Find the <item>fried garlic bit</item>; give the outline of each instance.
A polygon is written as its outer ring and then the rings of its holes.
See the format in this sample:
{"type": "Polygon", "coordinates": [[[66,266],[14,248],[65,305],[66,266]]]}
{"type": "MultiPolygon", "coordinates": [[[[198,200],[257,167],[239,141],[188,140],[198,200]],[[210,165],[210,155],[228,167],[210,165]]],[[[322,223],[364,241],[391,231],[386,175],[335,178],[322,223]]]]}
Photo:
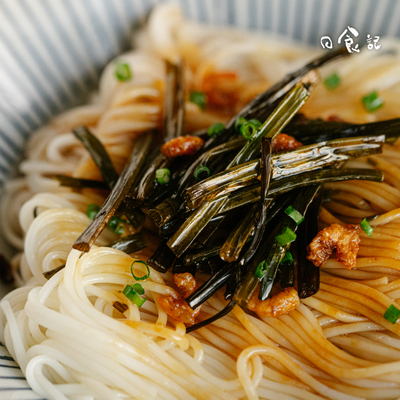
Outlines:
{"type": "Polygon", "coordinates": [[[164,144],[161,148],[161,153],[168,158],[173,158],[178,156],[189,155],[193,155],[203,146],[204,142],[200,137],[187,135],[188,136],[180,136],[169,141],[164,144]]]}
{"type": "Polygon", "coordinates": [[[198,287],[197,283],[195,279],[191,273],[179,273],[173,275],[174,282],[183,298],[185,299],[193,293],[198,287]]]}
{"type": "Polygon", "coordinates": [[[336,257],[338,261],[349,269],[355,268],[356,262],[356,258],[358,253],[360,240],[360,231],[361,229],[359,225],[350,225],[331,224],[330,226],[322,229],[312,241],[307,248],[307,259],[311,261],[314,265],[319,267],[324,264],[331,255],[334,250],[336,250],[336,257]]]}
{"type": "Polygon", "coordinates": [[[239,100],[238,81],[238,77],[235,72],[227,71],[213,71],[205,74],[202,84],[202,89],[208,98],[207,105],[221,109],[228,113],[234,112],[235,109],[239,100]]]}
{"type": "Polygon", "coordinates": [[[178,289],[180,294],[166,296],[157,298],[158,302],[165,312],[174,319],[187,325],[193,325],[195,321],[195,317],[199,314],[201,306],[198,307],[194,310],[183,300],[193,293],[198,287],[196,280],[190,273],[182,273],[180,274],[174,274],[174,282],[178,289]]]}
{"type": "Polygon", "coordinates": [[[300,301],[297,291],[292,287],[290,287],[266,300],[261,301],[258,299],[259,289],[254,292],[247,304],[248,309],[255,312],[261,316],[271,317],[275,317],[288,314],[291,311],[296,308],[300,301]]]}
{"type": "Polygon", "coordinates": [[[302,143],[298,141],[292,136],[283,133],[279,133],[276,137],[272,142],[272,152],[276,153],[295,149],[299,147],[302,147],[302,143]]]}

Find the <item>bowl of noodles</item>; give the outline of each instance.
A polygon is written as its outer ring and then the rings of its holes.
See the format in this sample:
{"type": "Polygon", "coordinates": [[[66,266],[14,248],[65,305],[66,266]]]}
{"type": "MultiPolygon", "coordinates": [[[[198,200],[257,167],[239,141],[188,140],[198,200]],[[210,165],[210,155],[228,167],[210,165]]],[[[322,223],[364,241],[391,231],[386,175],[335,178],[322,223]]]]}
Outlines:
{"type": "Polygon", "coordinates": [[[400,41],[396,38],[400,8],[398,2],[309,2],[201,1],[155,4],[145,1],[26,2],[6,0],[0,6],[4,55],[0,68],[0,170],[1,198],[0,276],[3,281],[0,306],[0,390],[2,398],[23,399],[395,399],[400,398],[400,162],[400,41]]]}

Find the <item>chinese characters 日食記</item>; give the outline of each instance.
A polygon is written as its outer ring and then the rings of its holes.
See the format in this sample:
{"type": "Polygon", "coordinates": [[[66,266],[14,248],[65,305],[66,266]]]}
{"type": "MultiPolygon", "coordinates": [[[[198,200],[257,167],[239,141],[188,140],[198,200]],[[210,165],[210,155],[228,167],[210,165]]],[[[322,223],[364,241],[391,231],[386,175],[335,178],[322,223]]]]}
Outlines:
{"type": "MultiPolygon", "coordinates": [[[[342,40],[343,41],[349,53],[359,53],[360,51],[358,43],[354,43],[354,38],[359,37],[359,33],[355,28],[348,26],[341,34],[338,39],[338,44],[342,44],[342,40]]],[[[374,38],[369,34],[367,34],[366,41],[368,50],[377,50],[381,48],[381,46],[378,42],[381,36],[374,36],[374,38]]],[[[333,49],[333,44],[332,39],[328,36],[324,36],[320,38],[320,43],[323,49],[333,49]]]]}

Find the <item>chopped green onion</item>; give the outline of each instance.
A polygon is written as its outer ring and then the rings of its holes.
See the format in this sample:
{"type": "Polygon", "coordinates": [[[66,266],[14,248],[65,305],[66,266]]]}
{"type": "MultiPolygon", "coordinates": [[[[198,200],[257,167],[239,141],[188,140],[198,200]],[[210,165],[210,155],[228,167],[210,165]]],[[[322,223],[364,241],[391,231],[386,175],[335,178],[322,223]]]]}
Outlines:
{"type": "Polygon", "coordinates": [[[285,213],[296,222],[297,225],[304,221],[304,218],[302,214],[301,214],[291,206],[290,206],[285,209],[285,213]]]}
{"type": "MultiPolygon", "coordinates": [[[[130,222],[121,218],[116,216],[112,216],[109,221],[108,225],[111,231],[119,235],[121,235],[124,231],[124,226],[120,224],[124,223],[129,225],[131,223],[130,222]]],[[[100,210],[100,206],[96,204],[90,204],[87,208],[86,214],[90,219],[94,220],[100,210]]]]}
{"type": "Polygon", "coordinates": [[[131,264],[131,268],[130,266],[132,276],[136,279],[134,280],[146,280],[150,275],[150,270],[148,264],[146,262],[138,260],[136,260],[131,264]],[[147,274],[141,277],[138,277],[134,275],[133,270],[133,265],[136,263],[140,263],[145,265],[147,269],[147,274]]]}
{"type": "Polygon", "coordinates": [[[108,225],[111,231],[119,235],[121,235],[123,232],[124,234],[124,226],[120,224],[122,223],[126,223],[129,224],[129,222],[116,216],[112,216],[114,217],[111,217],[108,223],[108,225]]]}
{"type": "Polygon", "coordinates": [[[170,175],[171,173],[169,169],[167,168],[156,169],[156,178],[157,182],[161,184],[165,184],[169,182],[170,180],[170,175]]]}
{"type": "Polygon", "coordinates": [[[371,236],[373,231],[374,231],[374,228],[372,228],[366,218],[364,218],[362,222],[360,224],[361,227],[368,236],[371,236]]]}
{"type": "Polygon", "coordinates": [[[286,227],[286,229],[284,233],[275,237],[276,241],[280,244],[279,245],[283,247],[292,242],[296,239],[297,236],[296,235],[289,227],[286,227]]]}
{"type": "Polygon", "coordinates": [[[280,263],[282,265],[289,264],[293,263],[293,258],[292,254],[288,251],[283,258],[280,263]]]}
{"type": "Polygon", "coordinates": [[[257,267],[256,272],[255,270],[255,275],[257,278],[261,278],[262,277],[264,273],[267,268],[267,265],[265,260],[262,260],[257,267]]]}
{"type": "Polygon", "coordinates": [[[254,125],[258,128],[262,126],[262,124],[259,120],[255,119],[250,119],[248,122],[253,124],[254,125]]]}
{"type": "Polygon", "coordinates": [[[377,110],[383,106],[383,99],[378,95],[377,91],[374,91],[362,98],[362,103],[367,112],[373,112],[377,110]]]}
{"type": "Polygon", "coordinates": [[[390,305],[383,316],[383,318],[392,323],[393,324],[395,324],[400,315],[400,310],[394,306],[392,305],[390,305]]]}
{"type": "Polygon", "coordinates": [[[240,130],[241,134],[243,135],[246,140],[249,140],[260,127],[260,125],[256,124],[253,122],[248,121],[241,125],[240,130]]]}
{"type": "Polygon", "coordinates": [[[89,218],[93,220],[96,216],[100,210],[100,206],[96,204],[89,204],[87,208],[86,214],[89,218]]]}
{"type": "Polygon", "coordinates": [[[119,65],[118,63],[115,69],[115,75],[118,80],[123,81],[127,81],[131,80],[132,76],[130,68],[128,64],[126,63],[120,63],[119,65]]]}
{"type": "Polygon", "coordinates": [[[325,87],[329,90],[332,90],[336,88],[340,85],[341,81],[341,80],[338,74],[336,73],[334,73],[328,77],[324,80],[325,87]]]}
{"type": "Polygon", "coordinates": [[[225,126],[223,123],[217,122],[219,123],[216,123],[211,126],[210,127],[207,132],[208,134],[208,136],[212,137],[217,135],[221,133],[225,128],[225,126]]]}
{"type": "Polygon", "coordinates": [[[197,167],[194,174],[196,179],[199,180],[201,180],[209,177],[210,175],[210,171],[208,167],[199,165],[201,166],[199,166],[197,167]]]}
{"type": "Polygon", "coordinates": [[[207,98],[206,94],[202,92],[201,92],[194,91],[190,92],[190,102],[195,103],[199,108],[203,110],[206,108],[207,98]]]}
{"type": "Polygon", "coordinates": [[[144,294],[144,290],[143,288],[140,284],[137,284],[133,285],[128,285],[124,288],[123,293],[127,298],[139,307],[140,307],[145,303],[146,299],[140,296],[144,294]]]}
{"type": "Polygon", "coordinates": [[[235,124],[235,129],[236,131],[240,131],[241,126],[245,123],[247,122],[246,118],[242,117],[240,117],[236,119],[235,124]]]}
{"type": "Polygon", "coordinates": [[[133,289],[135,290],[138,295],[144,295],[145,291],[142,285],[138,283],[137,283],[133,285],[133,289]]]}

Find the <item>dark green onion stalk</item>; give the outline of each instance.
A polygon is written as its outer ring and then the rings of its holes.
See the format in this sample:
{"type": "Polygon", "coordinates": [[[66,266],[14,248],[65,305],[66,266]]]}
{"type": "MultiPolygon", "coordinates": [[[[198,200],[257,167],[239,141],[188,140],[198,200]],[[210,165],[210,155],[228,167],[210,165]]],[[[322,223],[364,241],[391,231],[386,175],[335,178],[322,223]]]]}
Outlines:
{"type": "Polygon", "coordinates": [[[155,190],[156,184],[156,178],[155,178],[157,170],[166,168],[170,166],[171,161],[166,158],[163,154],[159,154],[147,167],[144,172],[143,176],[138,185],[137,189],[137,193],[132,195],[131,198],[136,198],[139,202],[143,202],[147,197],[152,190],[155,190]]]}
{"type": "Polygon", "coordinates": [[[299,226],[299,235],[297,251],[297,274],[298,294],[301,299],[309,297],[315,294],[319,290],[320,278],[320,269],[307,259],[307,247],[318,233],[318,218],[322,195],[322,189],[311,204],[304,222],[299,226]]]}
{"type": "Polygon", "coordinates": [[[177,258],[174,263],[172,268],[172,272],[173,274],[182,273],[190,273],[194,276],[196,275],[198,268],[198,263],[192,264],[188,266],[184,265],[182,261],[182,258],[177,258]]]}
{"type": "MultiPolygon", "coordinates": [[[[265,232],[263,240],[265,244],[260,246],[254,256],[255,260],[251,261],[258,265],[261,261],[262,255],[266,252],[265,247],[266,245],[268,250],[272,245],[270,242],[270,238],[273,234],[280,222],[283,211],[285,209],[291,204],[292,204],[298,193],[298,190],[293,190],[288,193],[278,197],[274,199],[274,202],[272,206],[268,211],[267,216],[265,223],[265,232]]],[[[237,288],[237,283],[241,275],[243,268],[238,264],[236,271],[236,276],[230,280],[227,286],[225,295],[225,299],[227,300],[231,299],[236,292],[237,288]]],[[[255,205],[259,206],[257,203],[255,205]]]]}
{"type": "MultiPolygon", "coordinates": [[[[219,254],[221,259],[228,262],[237,261],[242,250],[251,237],[254,231],[255,219],[255,215],[259,207],[259,203],[255,203],[245,216],[235,228],[231,230],[225,242],[219,242],[208,247],[201,248],[196,250],[191,250],[184,253],[183,260],[183,265],[189,266],[202,260],[210,258],[219,254]],[[226,245],[233,250],[229,254],[232,260],[224,259],[222,255],[223,253],[225,257],[226,245]],[[249,236],[247,236],[247,233],[240,235],[246,228],[250,231],[249,236]],[[235,235],[236,232],[240,232],[238,236],[235,235]]],[[[272,222],[277,215],[293,201],[293,197],[296,192],[295,190],[275,199],[266,200],[268,208],[269,207],[268,202],[271,201],[272,205],[268,210],[267,217],[265,221],[265,226],[267,229],[270,223],[274,224],[276,222],[272,222]]],[[[218,216],[214,218],[219,218],[222,216],[218,216]]]]}
{"type": "Polygon", "coordinates": [[[70,187],[74,189],[88,189],[109,190],[108,185],[104,182],[90,179],[86,179],[70,177],[65,175],[55,175],[54,178],[59,181],[60,185],[63,186],[70,187]]]}
{"type": "Polygon", "coordinates": [[[193,293],[185,299],[187,303],[192,309],[196,308],[207,300],[221,288],[234,276],[235,272],[235,268],[234,264],[227,264],[219,270],[210,278],[199,288],[193,293]]]}
{"type": "Polygon", "coordinates": [[[213,316],[192,326],[187,327],[186,329],[186,333],[189,333],[196,330],[208,325],[230,313],[236,305],[236,301],[232,300],[231,300],[226,307],[213,316]]]}
{"type": "Polygon", "coordinates": [[[129,235],[115,241],[108,246],[121,251],[130,254],[141,250],[148,246],[147,245],[143,235],[144,234],[140,232],[135,234],[129,235]]]}
{"type": "Polygon", "coordinates": [[[133,183],[139,174],[141,169],[144,164],[146,156],[149,152],[153,138],[153,134],[146,134],[139,137],[136,142],[131,155],[120,177],[95,218],[88,227],[77,240],[73,247],[81,251],[88,252],[91,246],[103,230],[108,222],[114,214],[123,201],[126,195],[130,189],[133,183]]]}
{"type": "Polygon", "coordinates": [[[205,203],[200,207],[189,217],[169,240],[167,244],[177,257],[180,257],[188,248],[202,230],[206,227],[209,222],[219,211],[228,200],[228,195],[215,199],[211,204],[205,203]]]}
{"type": "Polygon", "coordinates": [[[166,142],[174,138],[182,135],[185,117],[185,104],[184,71],[183,61],[181,59],[176,65],[166,60],[166,85],[164,103],[164,137],[166,142]]]}
{"type": "MultiPolygon", "coordinates": [[[[294,265],[293,258],[290,260],[286,261],[283,259],[280,264],[279,266],[278,273],[280,273],[280,279],[279,277],[281,288],[285,289],[289,287],[293,287],[294,285],[295,276],[294,271],[294,265]]],[[[285,255],[284,259],[287,256],[285,255]]],[[[291,253],[287,253],[285,254],[289,254],[291,253]]]]}
{"type": "MultiPolygon", "coordinates": [[[[267,199],[267,196],[269,189],[272,172],[271,163],[271,154],[272,150],[271,141],[269,138],[263,138],[262,143],[262,155],[260,164],[261,176],[261,186],[260,201],[258,205],[258,212],[255,221],[254,234],[249,246],[239,262],[239,266],[240,270],[246,265],[254,255],[259,246],[265,230],[267,216],[267,212],[272,203],[271,199],[267,199]]],[[[239,281],[240,279],[240,273],[239,275],[239,281]]]]}
{"type": "Polygon", "coordinates": [[[264,123],[259,130],[256,131],[243,148],[231,162],[228,167],[229,168],[233,167],[251,160],[259,154],[262,138],[264,137],[268,138],[272,141],[277,136],[309,98],[310,94],[303,84],[300,83],[291,90],[279,104],[264,123]]]}
{"type": "MultiPolygon", "coordinates": [[[[243,280],[240,284],[237,292],[233,298],[240,306],[245,306],[256,289],[258,284],[262,282],[259,299],[264,301],[268,296],[273,285],[278,267],[283,258],[290,247],[291,243],[296,238],[295,233],[298,226],[296,222],[286,214],[282,220],[279,229],[271,248],[266,248],[265,258],[260,271],[258,259],[251,264],[243,280]],[[287,235],[292,237],[279,243],[276,238],[287,235]]],[[[309,186],[301,190],[292,207],[302,215],[306,215],[308,207],[319,190],[319,186],[309,186]]]]}
{"type": "Polygon", "coordinates": [[[183,257],[183,263],[185,266],[189,266],[193,264],[198,263],[204,260],[214,256],[217,256],[220,252],[222,244],[221,243],[217,243],[217,244],[211,246],[203,249],[203,248],[199,249],[196,251],[188,251],[183,257]]]}
{"type": "MultiPolygon", "coordinates": [[[[256,187],[247,187],[240,191],[235,192],[232,196],[226,194],[203,204],[193,213],[189,217],[167,243],[177,256],[181,256],[213,217],[218,214],[222,214],[238,207],[256,202],[260,200],[261,187],[257,185],[256,187]]],[[[296,176],[282,179],[271,183],[269,189],[268,195],[271,196],[288,192],[290,190],[314,184],[357,179],[381,182],[383,178],[382,172],[369,169],[328,169],[317,171],[307,172],[296,176]]]]}
{"type": "MultiPolygon", "coordinates": [[[[332,140],[327,142],[323,142],[301,147],[281,154],[276,154],[272,156],[272,180],[281,179],[288,176],[294,176],[305,171],[311,171],[323,168],[353,158],[374,154],[381,153],[386,138],[382,135],[377,136],[332,140]]],[[[259,171],[259,160],[254,160],[227,170],[202,181],[188,189],[186,193],[186,204],[188,209],[194,209],[206,201],[211,199],[243,188],[243,187],[253,185],[260,176],[259,171]]]]}
{"type": "MultiPolygon", "coordinates": [[[[227,262],[232,262],[236,261],[239,257],[240,253],[245,245],[254,229],[255,220],[257,215],[258,208],[258,204],[254,204],[253,206],[231,232],[220,250],[220,255],[221,259],[227,262]]],[[[270,199],[270,203],[274,200],[270,199]]]]}
{"type": "Polygon", "coordinates": [[[147,263],[156,270],[160,272],[167,272],[171,268],[174,263],[176,259],[175,255],[167,245],[165,241],[161,241],[153,255],[147,260],[147,263]]]}
{"type": "MultiPolygon", "coordinates": [[[[266,260],[266,265],[261,278],[261,285],[258,300],[265,300],[270,295],[274,282],[277,269],[283,258],[290,247],[291,243],[288,243],[283,245],[277,240],[274,244],[266,260]]],[[[322,189],[322,185],[313,185],[303,189],[293,205],[293,208],[299,212],[303,217],[307,215],[308,208],[318,195],[322,189]]],[[[285,216],[280,228],[279,233],[281,235],[288,226],[291,230],[295,233],[299,224],[289,216],[285,216]]]]}
{"type": "Polygon", "coordinates": [[[291,73],[286,76],[280,81],[262,93],[257,96],[233,118],[227,125],[227,130],[234,126],[237,119],[243,117],[247,119],[256,118],[263,121],[266,117],[265,113],[274,102],[283,96],[308,74],[328,63],[339,58],[350,56],[346,49],[340,47],[340,49],[326,53],[322,56],[315,59],[298,70],[291,73]]]}
{"type": "Polygon", "coordinates": [[[223,143],[203,153],[189,166],[184,174],[180,179],[175,192],[172,197],[166,199],[155,207],[148,210],[149,216],[153,219],[157,226],[161,227],[173,218],[177,213],[180,207],[180,199],[189,184],[195,182],[194,177],[196,169],[201,165],[207,166],[212,162],[221,160],[221,157],[225,158],[232,152],[242,147],[246,141],[242,136],[226,143],[223,143]]]}
{"type": "Polygon", "coordinates": [[[393,142],[399,136],[400,128],[400,118],[398,118],[370,123],[360,124],[354,124],[346,122],[334,121],[327,121],[319,119],[315,120],[309,120],[303,117],[293,118],[292,122],[285,129],[285,133],[293,136],[304,144],[343,138],[361,137],[366,137],[380,135],[385,135],[387,142],[393,142]]]}
{"type": "MultiPolygon", "coordinates": [[[[295,72],[288,75],[283,79],[267,90],[259,95],[239,112],[237,115],[230,120],[223,130],[206,142],[203,148],[199,153],[199,157],[205,152],[221,144],[229,142],[230,138],[235,137],[235,126],[238,119],[243,118],[249,119],[256,118],[264,121],[279,104],[285,95],[293,89],[300,81],[315,83],[315,70],[329,62],[341,57],[348,56],[348,52],[339,49],[339,50],[327,53],[309,63],[295,72]]],[[[193,171],[189,171],[180,182],[177,193],[174,197],[179,205],[179,199],[185,189],[192,183],[191,178],[196,167],[203,164],[198,158],[193,164],[193,171]]],[[[167,208],[153,209],[153,216],[155,216],[161,225],[173,217],[178,211],[178,209],[167,208]]],[[[222,163],[225,158],[221,158],[222,163]]]]}
{"type": "Polygon", "coordinates": [[[95,135],[94,135],[84,126],[79,126],[73,130],[73,134],[80,140],[86,149],[89,153],[92,159],[98,167],[102,176],[108,187],[111,190],[117,182],[119,177],[106,150],[102,144],[95,135]]]}
{"type": "MultiPolygon", "coordinates": [[[[304,85],[300,84],[290,91],[270,117],[260,129],[252,137],[229,165],[229,167],[235,166],[239,163],[248,161],[257,154],[263,137],[269,138],[272,140],[289,121],[305,102],[309,96],[309,91],[305,89],[304,85]]],[[[196,237],[207,224],[218,212],[228,200],[230,194],[225,194],[212,201],[203,203],[185,222],[182,226],[171,238],[167,244],[179,258],[195,239],[196,237]]]]}
{"type": "MultiPolygon", "coordinates": [[[[83,126],[80,126],[73,130],[74,134],[82,143],[91,156],[92,159],[99,169],[102,176],[109,189],[112,190],[117,182],[119,177],[105,148],[95,135],[90,132],[89,129],[83,126]]],[[[145,216],[140,209],[130,209],[126,207],[123,210],[132,226],[137,229],[143,225],[145,218],[145,216]]]]}
{"type": "MultiPolygon", "coordinates": [[[[164,143],[174,138],[182,135],[184,123],[185,115],[184,82],[183,71],[183,64],[182,59],[178,64],[174,64],[166,60],[166,85],[164,103],[163,127],[164,139],[164,143]]],[[[157,183],[155,177],[157,170],[167,168],[172,164],[172,160],[166,158],[163,154],[159,154],[147,167],[145,172],[138,185],[136,194],[132,195],[137,199],[142,202],[147,199],[150,193],[157,187],[157,183]]]]}
{"type": "Polygon", "coordinates": [[[48,280],[52,277],[58,272],[65,268],[65,264],[62,265],[51,270],[43,273],[43,276],[48,280]]]}
{"type": "MultiPolygon", "coordinates": [[[[314,184],[351,180],[368,180],[378,182],[382,182],[383,178],[381,171],[368,169],[346,168],[344,169],[328,169],[306,172],[298,175],[271,182],[269,190],[269,196],[273,197],[274,195],[286,193],[291,190],[314,184]]],[[[238,207],[259,201],[261,188],[258,184],[245,188],[232,194],[218,212],[222,214],[238,207]]],[[[218,198],[212,201],[218,200],[218,198]]]]}

